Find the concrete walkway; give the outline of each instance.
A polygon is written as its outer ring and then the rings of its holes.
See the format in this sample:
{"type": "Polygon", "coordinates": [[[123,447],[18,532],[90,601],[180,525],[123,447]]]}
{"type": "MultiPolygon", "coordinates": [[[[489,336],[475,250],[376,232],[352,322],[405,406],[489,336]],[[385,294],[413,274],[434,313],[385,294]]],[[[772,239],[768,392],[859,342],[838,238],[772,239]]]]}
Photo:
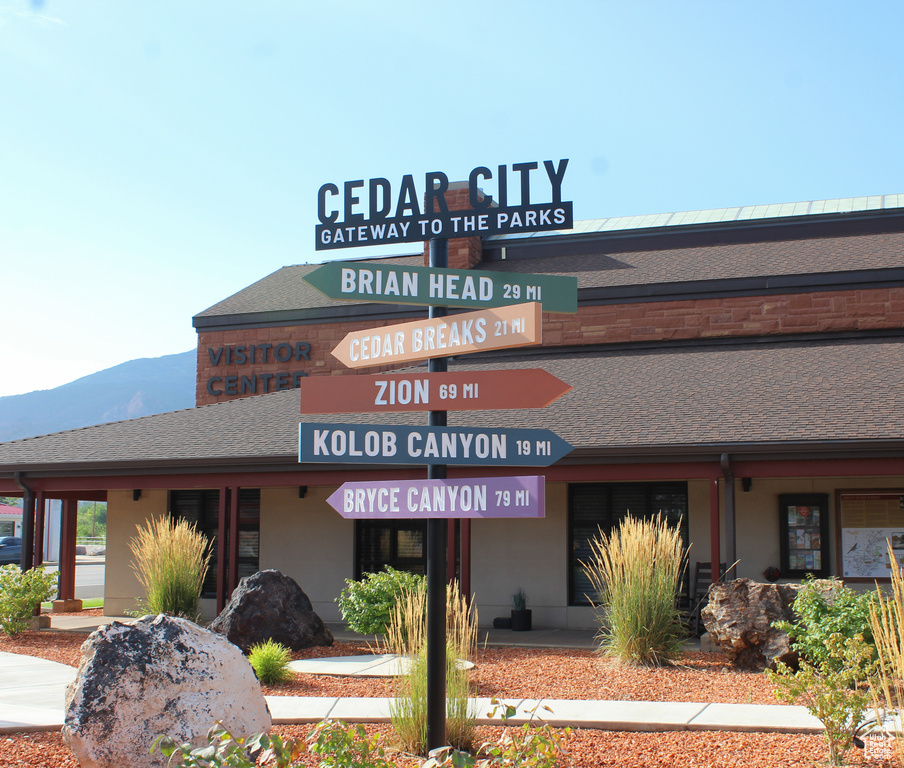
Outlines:
{"type": "MultiPolygon", "coordinates": [[[[519,724],[530,720],[535,709],[541,720],[555,726],[630,731],[705,730],[795,733],[821,733],[822,725],[801,706],[619,701],[530,700],[513,699],[505,702],[517,708],[516,716],[509,723],[519,724]]],[[[64,665],[32,657],[0,652],[0,733],[59,730],[64,720],[66,687],[75,677],[76,669],[64,665]]],[[[352,722],[373,723],[390,721],[390,698],[352,698],[267,696],[267,702],[275,724],[315,723],[327,718],[352,722]]],[[[515,633],[502,630],[489,640],[487,644],[535,645],[547,647],[588,647],[593,634],[558,630],[515,633]],[[499,633],[532,637],[500,637],[499,633]]],[[[318,665],[318,674],[386,674],[392,671],[393,660],[362,656],[295,662],[302,668],[308,663],[318,665]]],[[[52,618],[52,630],[91,631],[99,624],[112,622],[113,617],[57,617],[52,618]]],[[[473,704],[478,724],[500,724],[500,719],[489,699],[474,699],[473,704]]],[[[362,639],[357,636],[343,637],[348,634],[337,627],[336,639],[362,639]]]]}

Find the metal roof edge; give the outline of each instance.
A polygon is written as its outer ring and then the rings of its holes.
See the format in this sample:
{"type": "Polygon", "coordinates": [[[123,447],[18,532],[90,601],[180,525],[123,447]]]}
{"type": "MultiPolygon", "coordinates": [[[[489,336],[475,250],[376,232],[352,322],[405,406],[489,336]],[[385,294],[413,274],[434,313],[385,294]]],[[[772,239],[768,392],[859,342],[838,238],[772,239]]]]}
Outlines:
{"type": "Polygon", "coordinates": [[[770,227],[839,220],[846,221],[904,215],[904,194],[873,196],[894,199],[894,205],[840,209],[844,202],[867,198],[848,198],[798,203],[790,203],[678,212],[666,214],[646,214],[574,221],[573,230],[555,230],[521,234],[492,235],[484,238],[485,243],[503,246],[527,244],[541,239],[554,238],[563,242],[597,239],[602,235],[629,237],[634,235],[665,234],[676,232],[715,231],[729,229],[770,227]],[[742,215],[744,211],[761,209],[774,215],[742,215]],[[730,211],[738,211],[736,216],[719,215],[730,211]],[[800,206],[807,206],[806,212],[800,213],[800,206]],[[837,210],[824,210],[834,206],[837,210]],[[822,203],[823,210],[818,210],[822,203]]]}

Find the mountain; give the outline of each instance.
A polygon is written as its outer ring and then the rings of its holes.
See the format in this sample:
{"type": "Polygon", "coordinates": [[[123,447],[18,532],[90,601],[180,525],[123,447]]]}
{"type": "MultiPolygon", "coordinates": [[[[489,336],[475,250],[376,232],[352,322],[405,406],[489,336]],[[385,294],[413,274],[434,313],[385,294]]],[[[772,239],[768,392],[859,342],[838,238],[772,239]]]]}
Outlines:
{"type": "Polygon", "coordinates": [[[185,353],[133,360],[81,378],[53,389],[0,397],[0,442],[108,422],[193,407],[195,403],[196,351],[192,350],[185,353]]]}

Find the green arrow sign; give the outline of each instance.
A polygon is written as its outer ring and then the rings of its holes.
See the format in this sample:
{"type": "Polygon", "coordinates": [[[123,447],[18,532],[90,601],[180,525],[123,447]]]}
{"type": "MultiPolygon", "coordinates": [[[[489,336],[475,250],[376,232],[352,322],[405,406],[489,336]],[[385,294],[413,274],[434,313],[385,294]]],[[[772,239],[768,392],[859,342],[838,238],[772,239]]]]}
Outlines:
{"type": "Polygon", "coordinates": [[[303,279],[330,299],[364,302],[444,306],[476,309],[498,307],[532,301],[541,302],[543,311],[569,313],[577,312],[577,277],[433,268],[387,264],[339,262],[326,262],[303,279]]]}

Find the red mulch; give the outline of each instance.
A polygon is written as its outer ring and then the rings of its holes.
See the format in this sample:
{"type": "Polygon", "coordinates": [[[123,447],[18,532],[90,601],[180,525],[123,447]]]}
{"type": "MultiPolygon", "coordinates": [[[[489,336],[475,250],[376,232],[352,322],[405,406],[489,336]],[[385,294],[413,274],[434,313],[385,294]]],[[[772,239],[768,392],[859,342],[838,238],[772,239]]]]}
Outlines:
{"type": "MultiPolygon", "coordinates": [[[[489,648],[478,651],[474,676],[478,696],[514,698],[595,699],[763,703],[777,704],[765,675],[733,670],[721,654],[687,653],[676,667],[646,669],[618,667],[602,660],[592,652],[560,649],[489,648]]],[[[570,763],[577,768],[628,766],[635,768],[797,768],[823,765],[827,754],[822,737],[756,733],[694,732],[632,733],[579,730],[574,733],[569,746],[570,763]]],[[[0,734],[0,768],[77,768],[76,761],[57,733],[0,734]]],[[[389,680],[300,675],[292,684],[263,688],[267,695],[338,696],[382,697],[392,695],[389,680]]],[[[0,637],[0,651],[37,656],[78,667],[84,634],[45,630],[24,632],[14,638],[0,637]]],[[[338,642],[330,648],[312,649],[296,654],[297,658],[368,654],[366,646],[338,642]]],[[[303,736],[311,729],[307,726],[280,726],[273,729],[284,735],[303,736]]],[[[498,738],[499,728],[478,728],[478,742],[498,738]]],[[[394,762],[403,768],[412,768],[419,763],[409,756],[395,755],[394,762]]],[[[381,733],[389,744],[393,737],[389,726],[368,726],[369,733],[381,733]]],[[[848,763],[863,763],[858,749],[848,753],[848,763]]],[[[319,763],[309,756],[303,764],[314,767],[319,763]]]]}

